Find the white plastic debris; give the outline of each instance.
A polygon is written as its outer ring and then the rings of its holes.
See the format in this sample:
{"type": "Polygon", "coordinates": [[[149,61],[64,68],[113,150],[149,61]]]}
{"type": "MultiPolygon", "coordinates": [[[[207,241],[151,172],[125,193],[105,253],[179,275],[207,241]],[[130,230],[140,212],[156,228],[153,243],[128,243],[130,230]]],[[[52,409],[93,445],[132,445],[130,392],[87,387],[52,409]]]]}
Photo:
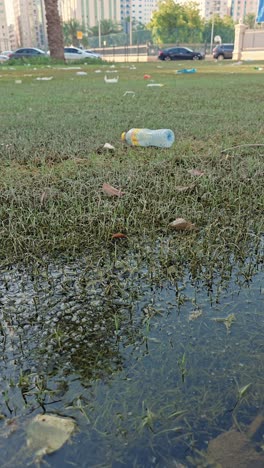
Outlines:
{"type": "Polygon", "coordinates": [[[22,80],[15,80],[15,84],[21,84],[22,82],[22,80]]]}
{"type": "Polygon", "coordinates": [[[94,71],[96,72],[94,73],[101,73],[103,71],[99,69],[94,71]]]}
{"type": "Polygon", "coordinates": [[[81,76],[86,76],[87,74],[87,73],[83,71],[78,71],[80,72],[76,72],[76,75],[81,76]]]}
{"type": "Polygon", "coordinates": [[[128,68],[131,70],[136,70],[136,68],[133,64],[131,67],[128,68]]]}
{"type": "Polygon", "coordinates": [[[49,77],[37,77],[36,80],[41,81],[49,81],[53,79],[53,76],[49,77]]]}
{"type": "Polygon", "coordinates": [[[76,426],[74,420],[70,418],[58,417],[60,416],[46,414],[42,415],[38,414],[30,423],[27,429],[27,445],[30,450],[35,453],[36,456],[40,461],[44,455],[52,453],[61,448],[73,433],[76,426]]]}
{"type": "Polygon", "coordinates": [[[117,70],[106,70],[106,73],[117,73],[117,70]]]}
{"type": "Polygon", "coordinates": [[[115,65],[114,64],[109,67],[111,68],[115,68],[115,65]]]}
{"type": "Polygon", "coordinates": [[[108,143],[105,143],[103,147],[103,149],[105,149],[113,151],[115,150],[115,147],[108,143]]]}
{"type": "Polygon", "coordinates": [[[106,74],[104,77],[105,84],[106,83],[113,83],[111,84],[116,83],[118,83],[119,77],[118,75],[116,78],[107,78],[106,74]]]}
{"type": "Polygon", "coordinates": [[[163,87],[164,85],[165,84],[155,83],[151,83],[146,85],[148,86],[146,87],[163,87]]]}
{"type": "Polygon", "coordinates": [[[129,96],[135,97],[135,92],[131,91],[127,91],[122,95],[124,96],[131,95],[129,96]]]}

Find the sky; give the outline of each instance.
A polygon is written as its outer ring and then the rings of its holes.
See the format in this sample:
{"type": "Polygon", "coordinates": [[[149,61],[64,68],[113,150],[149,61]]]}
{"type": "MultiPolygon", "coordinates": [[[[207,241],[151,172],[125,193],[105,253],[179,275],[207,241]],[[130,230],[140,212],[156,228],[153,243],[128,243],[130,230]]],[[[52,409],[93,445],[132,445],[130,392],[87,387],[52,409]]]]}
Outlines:
{"type": "Polygon", "coordinates": [[[13,0],[4,0],[5,2],[6,11],[7,19],[7,23],[10,24],[14,23],[13,5],[13,0]]]}

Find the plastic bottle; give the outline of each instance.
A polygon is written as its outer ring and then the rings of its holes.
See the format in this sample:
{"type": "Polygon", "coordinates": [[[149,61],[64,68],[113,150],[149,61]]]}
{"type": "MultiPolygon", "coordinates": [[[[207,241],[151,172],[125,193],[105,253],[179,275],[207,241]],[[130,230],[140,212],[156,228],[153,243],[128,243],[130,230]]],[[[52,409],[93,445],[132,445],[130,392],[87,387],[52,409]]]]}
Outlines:
{"type": "Polygon", "coordinates": [[[169,129],[162,129],[152,130],[144,128],[143,129],[137,128],[132,128],[127,132],[123,132],[121,136],[122,141],[126,141],[129,145],[134,146],[150,147],[149,146],[164,148],[168,148],[174,143],[175,137],[173,131],[169,129]]]}

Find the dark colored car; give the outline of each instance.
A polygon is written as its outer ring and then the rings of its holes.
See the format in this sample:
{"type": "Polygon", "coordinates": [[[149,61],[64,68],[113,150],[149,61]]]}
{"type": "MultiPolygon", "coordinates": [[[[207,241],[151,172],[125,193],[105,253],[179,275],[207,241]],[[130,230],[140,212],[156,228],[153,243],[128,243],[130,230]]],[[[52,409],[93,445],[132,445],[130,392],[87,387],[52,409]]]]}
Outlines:
{"type": "Polygon", "coordinates": [[[25,57],[23,58],[38,57],[42,57],[46,56],[45,52],[39,49],[35,48],[20,48],[10,54],[9,58],[11,59],[16,58],[20,58],[25,57]]]}
{"type": "Polygon", "coordinates": [[[204,59],[204,55],[203,53],[194,51],[188,48],[182,47],[174,47],[172,48],[164,49],[159,52],[158,59],[167,61],[174,60],[200,60],[204,59]]]}
{"type": "Polygon", "coordinates": [[[219,60],[228,59],[232,59],[233,56],[234,44],[220,44],[222,45],[217,45],[213,50],[213,58],[219,60]]]}

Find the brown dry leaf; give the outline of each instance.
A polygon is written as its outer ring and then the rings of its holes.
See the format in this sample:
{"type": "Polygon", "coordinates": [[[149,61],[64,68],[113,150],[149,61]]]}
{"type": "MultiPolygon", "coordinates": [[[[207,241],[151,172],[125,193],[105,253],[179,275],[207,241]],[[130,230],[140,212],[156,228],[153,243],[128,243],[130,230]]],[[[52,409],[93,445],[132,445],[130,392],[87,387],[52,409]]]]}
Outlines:
{"type": "Polygon", "coordinates": [[[178,218],[169,224],[169,228],[170,227],[176,230],[185,230],[189,231],[190,230],[194,230],[198,228],[192,223],[188,221],[183,218],[178,218]]]}
{"type": "Polygon", "coordinates": [[[103,192],[110,196],[115,196],[120,197],[124,195],[126,193],[124,192],[123,192],[106,183],[104,183],[102,187],[103,192]]]}
{"type": "Polygon", "coordinates": [[[204,175],[204,171],[202,171],[198,169],[191,169],[187,171],[190,175],[195,176],[200,176],[204,175]]]}
{"type": "Polygon", "coordinates": [[[117,233],[116,233],[112,235],[112,239],[125,239],[128,237],[124,234],[119,232],[117,233]]]}

